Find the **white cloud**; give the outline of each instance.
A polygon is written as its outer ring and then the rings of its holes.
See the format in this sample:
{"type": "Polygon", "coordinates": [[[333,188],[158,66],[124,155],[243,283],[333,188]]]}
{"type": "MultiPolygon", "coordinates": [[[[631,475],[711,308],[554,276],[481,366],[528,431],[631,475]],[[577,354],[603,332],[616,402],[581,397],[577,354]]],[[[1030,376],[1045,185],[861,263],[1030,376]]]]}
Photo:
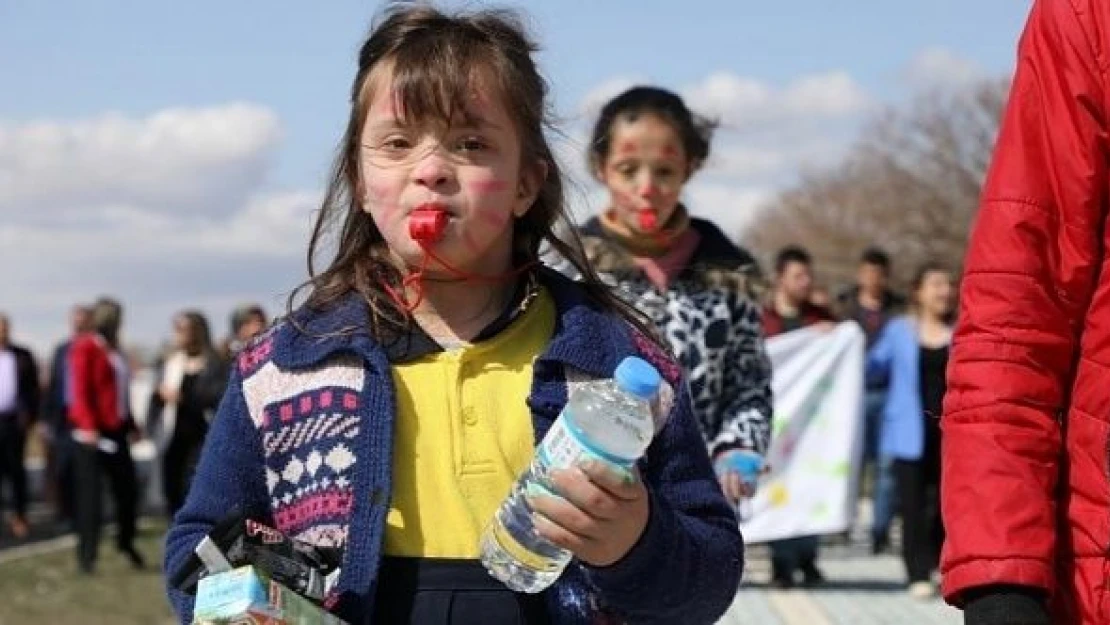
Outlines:
{"type": "Polygon", "coordinates": [[[737,182],[748,181],[764,182],[811,167],[830,163],[843,153],[846,145],[839,133],[824,133],[819,131],[791,132],[784,130],[771,136],[752,136],[742,133],[724,131],[718,134],[709,159],[699,176],[706,176],[737,182]]]}
{"type": "Polygon", "coordinates": [[[630,88],[638,84],[648,84],[642,77],[619,76],[607,80],[589,91],[582,99],[578,108],[578,114],[591,118],[597,115],[606,102],[630,88]]]}
{"type": "Polygon", "coordinates": [[[774,187],[766,187],[708,182],[694,180],[685,191],[692,214],[713,221],[729,236],[734,238],[739,235],[755,215],[759,206],[773,195],[774,187]]]}
{"type": "Polygon", "coordinates": [[[981,78],[985,75],[984,69],[976,63],[958,55],[949,49],[941,47],[929,47],[921,51],[910,60],[902,72],[903,78],[914,87],[923,88],[957,86],[963,85],[981,78]]]}
{"type": "Polygon", "coordinates": [[[800,117],[836,118],[857,114],[867,109],[872,103],[870,96],[849,74],[843,71],[835,71],[822,74],[801,77],[787,86],[781,93],[781,100],[786,113],[800,117]]]}
{"type": "Polygon", "coordinates": [[[64,333],[64,320],[70,305],[104,294],[117,296],[127,307],[126,336],[147,346],[165,335],[172,312],[195,305],[211,313],[216,333],[223,334],[227,312],[238,302],[256,299],[276,313],[281,297],[303,277],[305,252],[312,218],[320,197],[317,192],[265,190],[264,182],[281,135],[279,120],[272,111],[249,103],[214,107],[165,109],[142,117],[107,115],[87,119],[0,123],[0,262],[7,269],[0,273],[0,291],[8,294],[3,305],[11,315],[17,338],[31,344],[40,354],[64,333]]]}
{"type": "Polygon", "coordinates": [[[140,119],[114,114],[73,121],[42,120],[16,124],[0,122],[0,215],[33,210],[42,218],[61,219],[88,218],[95,209],[124,203],[149,212],[188,212],[195,214],[219,215],[232,208],[262,182],[281,134],[278,118],[272,111],[256,105],[240,103],[211,108],[162,110],[140,119]]]}
{"type": "Polygon", "coordinates": [[[165,333],[170,313],[183,308],[214,306],[215,325],[222,333],[223,319],[234,304],[246,300],[261,300],[272,308],[302,277],[312,214],[318,207],[316,193],[292,192],[256,195],[226,217],[203,219],[153,213],[132,207],[115,207],[106,211],[106,221],[94,228],[38,224],[0,224],[0,265],[19,268],[0,277],[0,290],[20,295],[5,302],[22,333],[40,350],[58,337],[58,324],[71,304],[108,293],[121,299],[128,308],[127,333],[132,339],[149,345],[165,333]]]}
{"type": "Polygon", "coordinates": [[[781,124],[796,121],[823,120],[847,117],[866,111],[872,104],[871,96],[849,75],[841,70],[797,78],[781,88],[762,81],[728,72],[713,73],[699,82],[680,89],[689,106],[703,114],[720,119],[724,125],[740,129],[756,127],[765,124],[781,124]]]}

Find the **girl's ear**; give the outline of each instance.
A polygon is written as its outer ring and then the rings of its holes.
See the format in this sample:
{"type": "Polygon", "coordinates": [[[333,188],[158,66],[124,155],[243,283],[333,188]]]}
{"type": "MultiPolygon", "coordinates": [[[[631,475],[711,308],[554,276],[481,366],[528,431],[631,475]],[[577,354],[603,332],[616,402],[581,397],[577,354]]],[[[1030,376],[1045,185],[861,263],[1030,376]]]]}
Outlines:
{"type": "Polygon", "coordinates": [[[685,179],[684,183],[689,181],[701,168],[703,164],[703,160],[695,160],[691,159],[687,165],[687,170],[685,179]]]}
{"type": "Polygon", "coordinates": [[[591,152],[589,159],[589,165],[591,173],[595,179],[600,183],[605,184],[605,177],[603,163],[602,159],[598,157],[596,153],[591,152]]]}
{"type": "Polygon", "coordinates": [[[545,161],[539,160],[530,167],[524,167],[521,172],[517,195],[512,211],[515,217],[519,218],[524,216],[533,205],[549,173],[549,166],[545,161]]]}
{"type": "Polygon", "coordinates": [[[358,204],[360,209],[365,212],[369,212],[369,202],[366,193],[366,185],[364,184],[360,174],[356,174],[356,177],[354,189],[354,196],[355,200],[358,204]]]}

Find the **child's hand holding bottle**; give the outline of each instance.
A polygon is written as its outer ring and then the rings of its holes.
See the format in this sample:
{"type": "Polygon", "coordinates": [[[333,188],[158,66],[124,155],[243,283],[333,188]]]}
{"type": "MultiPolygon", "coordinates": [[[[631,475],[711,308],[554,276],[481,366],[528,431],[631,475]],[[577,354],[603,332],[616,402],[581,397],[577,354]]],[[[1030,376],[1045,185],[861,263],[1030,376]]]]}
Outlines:
{"type": "Polygon", "coordinates": [[[752,451],[735,449],[718,454],[714,462],[714,468],[726,498],[735,505],[754,496],[758,486],[758,478],[765,472],[766,468],[762,456],[752,451]]]}
{"type": "Polygon", "coordinates": [[[600,567],[612,565],[622,559],[638,541],[647,525],[649,514],[648,494],[640,479],[616,471],[601,462],[585,462],[578,467],[553,471],[550,479],[561,497],[539,495],[529,501],[537,514],[536,527],[541,535],[554,544],[569,550],[580,560],[592,566],[600,567]]]}

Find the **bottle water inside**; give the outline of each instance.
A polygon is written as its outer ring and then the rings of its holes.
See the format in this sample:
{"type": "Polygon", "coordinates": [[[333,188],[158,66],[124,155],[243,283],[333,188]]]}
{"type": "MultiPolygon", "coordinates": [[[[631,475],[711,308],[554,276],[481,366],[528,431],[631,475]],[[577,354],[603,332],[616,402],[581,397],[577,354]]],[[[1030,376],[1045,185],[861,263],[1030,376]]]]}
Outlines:
{"type": "Polygon", "coordinates": [[[619,364],[612,379],[589,382],[575,388],[561,414],[538,446],[531,465],[518,480],[484,532],[480,546],[482,562],[491,575],[516,592],[538,593],[554,583],[571,559],[572,553],[550,543],[536,532],[526,495],[544,494],[557,496],[548,478],[551,469],[572,467],[586,460],[601,460],[620,472],[630,473],[651,442],[654,432],[651,404],[662,380],[657,370],[644,360],[629,356],[619,364]]]}

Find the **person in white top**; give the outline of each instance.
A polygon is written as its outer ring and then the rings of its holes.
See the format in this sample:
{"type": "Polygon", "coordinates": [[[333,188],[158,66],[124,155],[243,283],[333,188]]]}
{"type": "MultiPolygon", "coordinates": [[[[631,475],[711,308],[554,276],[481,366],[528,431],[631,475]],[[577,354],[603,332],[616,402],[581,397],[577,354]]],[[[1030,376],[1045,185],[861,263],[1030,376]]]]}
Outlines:
{"type": "Polygon", "coordinates": [[[7,521],[10,530],[17,539],[26,538],[29,532],[27,517],[28,492],[26,471],[24,465],[24,452],[28,429],[38,416],[40,395],[37,367],[33,357],[27,349],[10,343],[10,321],[6,315],[0,314],[0,488],[4,481],[9,481],[11,486],[13,510],[7,521]]]}

